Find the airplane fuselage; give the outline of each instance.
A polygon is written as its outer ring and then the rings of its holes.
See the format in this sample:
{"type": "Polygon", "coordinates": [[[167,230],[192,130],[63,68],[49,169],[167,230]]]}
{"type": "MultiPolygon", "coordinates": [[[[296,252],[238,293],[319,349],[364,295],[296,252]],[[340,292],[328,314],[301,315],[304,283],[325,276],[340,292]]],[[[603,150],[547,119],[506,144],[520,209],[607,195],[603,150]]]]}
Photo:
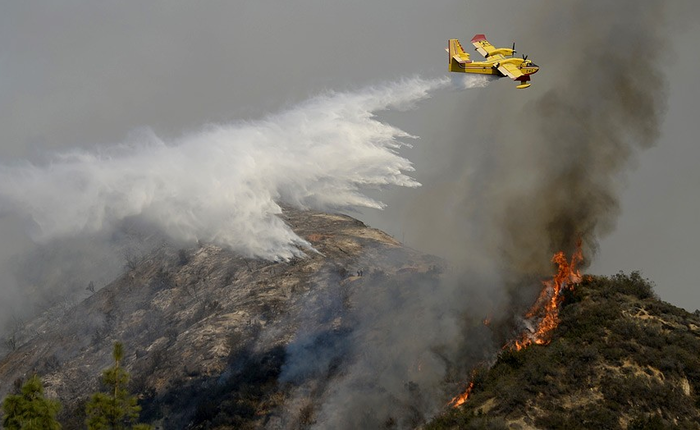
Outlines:
{"type": "Polygon", "coordinates": [[[451,63],[450,72],[457,72],[500,76],[504,76],[498,69],[499,64],[511,63],[519,67],[523,75],[530,75],[535,73],[540,69],[537,66],[523,65],[524,61],[522,58],[512,57],[510,58],[506,58],[499,61],[472,61],[463,64],[455,61],[451,63]]]}

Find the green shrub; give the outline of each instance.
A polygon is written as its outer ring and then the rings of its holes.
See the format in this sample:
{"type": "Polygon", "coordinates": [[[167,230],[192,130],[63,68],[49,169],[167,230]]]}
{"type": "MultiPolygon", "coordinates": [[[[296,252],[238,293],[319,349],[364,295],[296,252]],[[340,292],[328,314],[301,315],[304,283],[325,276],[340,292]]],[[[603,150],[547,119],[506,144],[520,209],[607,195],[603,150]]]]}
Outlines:
{"type": "Polygon", "coordinates": [[[633,296],[643,300],[646,299],[657,298],[650,281],[642,277],[639,271],[633,271],[629,276],[621,272],[611,277],[611,281],[610,285],[612,291],[622,294],[633,296]]]}
{"type": "Polygon", "coordinates": [[[628,426],[628,430],[664,430],[668,427],[663,419],[658,415],[654,415],[650,417],[646,416],[642,416],[638,417],[631,421],[628,426]]]}

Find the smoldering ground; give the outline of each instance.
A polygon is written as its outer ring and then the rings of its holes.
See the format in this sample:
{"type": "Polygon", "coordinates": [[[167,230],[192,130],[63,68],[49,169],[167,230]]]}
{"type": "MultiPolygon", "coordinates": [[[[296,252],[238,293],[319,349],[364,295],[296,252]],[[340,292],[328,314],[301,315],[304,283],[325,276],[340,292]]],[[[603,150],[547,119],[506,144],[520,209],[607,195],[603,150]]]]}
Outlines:
{"type": "MultiPolygon", "coordinates": [[[[498,279],[479,278],[479,274],[474,274],[472,286],[457,279],[441,279],[445,267],[442,261],[425,272],[407,271],[390,275],[382,271],[368,270],[350,283],[341,277],[322,279],[328,285],[309,296],[305,310],[304,323],[299,325],[297,336],[290,344],[280,380],[282,387],[292,387],[279,419],[269,420],[267,428],[294,428],[312,423],[314,428],[381,428],[385,427],[414,428],[445,407],[452,393],[462,389],[463,375],[468,374],[470,368],[489,359],[491,352],[498,347],[488,328],[479,321],[464,319],[465,297],[473,314],[485,316],[484,309],[496,309],[504,300],[498,279]]],[[[390,257],[386,251],[381,256],[399,266],[407,259],[400,250],[390,257]]],[[[376,261],[363,259],[354,263],[357,267],[376,267],[376,261]]]]}

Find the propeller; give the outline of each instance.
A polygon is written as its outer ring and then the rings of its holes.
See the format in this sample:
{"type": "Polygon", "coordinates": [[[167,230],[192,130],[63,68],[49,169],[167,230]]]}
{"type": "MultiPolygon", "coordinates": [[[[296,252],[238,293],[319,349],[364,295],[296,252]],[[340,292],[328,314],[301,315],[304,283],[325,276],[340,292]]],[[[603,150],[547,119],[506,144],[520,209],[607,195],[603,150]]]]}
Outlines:
{"type": "Polygon", "coordinates": [[[516,46],[515,42],[513,42],[512,49],[512,54],[515,54],[517,52],[515,48],[516,48],[516,46]]]}

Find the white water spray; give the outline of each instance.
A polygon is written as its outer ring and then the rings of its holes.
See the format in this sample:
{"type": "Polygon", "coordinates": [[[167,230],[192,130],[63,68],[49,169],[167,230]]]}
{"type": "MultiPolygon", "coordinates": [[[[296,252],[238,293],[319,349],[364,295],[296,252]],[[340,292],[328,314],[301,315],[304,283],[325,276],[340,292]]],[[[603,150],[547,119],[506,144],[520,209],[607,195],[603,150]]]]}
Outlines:
{"type": "Polygon", "coordinates": [[[47,164],[0,165],[0,213],[12,212],[31,222],[33,238],[40,242],[71,235],[109,230],[126,217],[138,216],[158,226],[176,240],[213,242],[247,255],[271,259],[287,259],[303,254],[298,247],[311,247],[276,216],[281,212],[280,204],[323,210],[364,207],[382,208],[383,204],[364,195],[362,190],[391,185],[416,188],[419,184],[405,173],[413,170],[411,163],[396,152],[412,135],[376,120],[372,113],[387,109],[404,109],[429,96],[430,91],[451,85],[448,78],[428,80],[414,78],[356,91],[320,95],[290,109],[258,121],[209,126],[203,130],[171,142],[164,142],[152,133],[146,133],[124,145],[101,152],[76,151],[59,155],[47,164]]]}

